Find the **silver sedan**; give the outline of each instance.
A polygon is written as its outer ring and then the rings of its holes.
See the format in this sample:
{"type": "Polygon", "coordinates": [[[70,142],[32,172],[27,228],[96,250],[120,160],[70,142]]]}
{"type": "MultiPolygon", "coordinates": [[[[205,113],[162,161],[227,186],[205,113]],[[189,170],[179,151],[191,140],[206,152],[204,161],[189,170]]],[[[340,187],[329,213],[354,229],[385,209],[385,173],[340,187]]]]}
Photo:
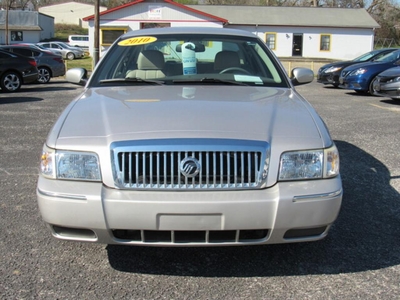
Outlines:
{"type": "Polygon", "coordinates": [[[373,94],[377,96],[381,96],[390,98],[394,100],[400,100],[400,67],[395,67],[386,70],[376,76],[372,84],[373,90],[373,94]]]}
{"type": "Polygon", "coordinates": [[[54,50],[61,52],[63,58],[66,59],[71,60],[80,58],[84,57],[84,50],[78,47],[73,47],[63,42],[41,42],[43,43],[38,43],[36,44],[42,47],[54,50]]]}
{"type": "Polygon", "coordinates": [[[290,78],[262,39],[251,33],[238,30],[188,27],[145,29],[128,33],[120,37],[107,52],[88,80],[86,69],[70,69],[65,76],[69,82],[83,85],[82,93],[64,111],[54,125],[45,142],[41,156],[37,195],[40,212],[52,235],[58,239],[113,244],[144,246],[229,246],[316,241],[325,237],[338,216],[342,199],[342,184],[339,172],[339,153],[323,121],[311,105],[295,90],[294,86],[311,82],[315,76],[311,70],[300,68],[292,70],[290,78]]]}

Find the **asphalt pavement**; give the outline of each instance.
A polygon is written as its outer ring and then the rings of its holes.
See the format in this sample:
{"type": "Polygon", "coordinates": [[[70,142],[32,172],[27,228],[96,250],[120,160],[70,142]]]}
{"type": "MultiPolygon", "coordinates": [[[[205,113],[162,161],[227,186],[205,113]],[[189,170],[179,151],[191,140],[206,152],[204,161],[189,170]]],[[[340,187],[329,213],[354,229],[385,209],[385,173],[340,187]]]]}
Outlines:
{"type": "Polygon", "coordinates": [[[48,85],[24,85],[20,92],[12,94],[0,93],[0,254],[0,299],[400,299],[400,101],[358,94],[354,92],[321,85],[315,82],[297,88],[314,106],[326,123],[340,151],[344,195],[342,209],[327,238],[319,242],[281,245],[202,248],[157,248],[117,246],[60,241],[52,238],[41,219],[36,202],[36,187],[39,159],[45,138],[53,123],[64,108],[83,89],[62,80],[52,80],[48,85]]]}

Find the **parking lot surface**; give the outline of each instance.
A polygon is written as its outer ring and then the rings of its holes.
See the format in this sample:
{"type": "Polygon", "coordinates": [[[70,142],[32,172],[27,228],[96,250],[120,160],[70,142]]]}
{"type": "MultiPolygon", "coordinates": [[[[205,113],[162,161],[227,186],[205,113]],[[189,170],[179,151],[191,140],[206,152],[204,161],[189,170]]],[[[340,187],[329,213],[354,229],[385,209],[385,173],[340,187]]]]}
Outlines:
{"type": "Polygon", "coordinates": [[[53,123],[64,108],[83,89],[61,80],[55,80],[46,85],[25,85],[19,93],[8,94],[0,92],[0,123],[1,127],[0,164],[0,253],[0,299],[400,299],[400,102],[385,98],[359,95],[354,92],[321,85],[315,82],[297,88],[314,106],[326,123],[340,151],[344,196],[341,212],[328,237],[320,242],[282,245],[218,248],[164,248],[130,247],[58,241],[51,237],[40,217],[36,201],[36,185],[39,159],[45,138],[53,123]]]}

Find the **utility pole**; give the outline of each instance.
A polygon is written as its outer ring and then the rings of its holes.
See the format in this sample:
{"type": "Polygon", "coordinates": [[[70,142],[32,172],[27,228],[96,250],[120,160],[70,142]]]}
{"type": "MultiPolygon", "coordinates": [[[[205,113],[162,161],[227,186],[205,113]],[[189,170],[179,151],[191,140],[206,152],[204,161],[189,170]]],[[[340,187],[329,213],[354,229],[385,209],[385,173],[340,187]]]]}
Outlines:
{"type": "Polygon", "coordinates": [[[6,9],[5,26],[5,45],[8,45],[9,43],[9,29],[8,25],[9,21],[8,22],[9,18],[9,6],[11,2],[7,0],[6,3],[6,9]]]}
{"type": "Polygon", "coordinates": [[[95,8],[94,27],[94,41],[93,60],[93,66],[95,67],[99,60],[99,32],[100,28],[99,15],[99,4],[100,0],[94,0],[95,2],[95,8]]]}

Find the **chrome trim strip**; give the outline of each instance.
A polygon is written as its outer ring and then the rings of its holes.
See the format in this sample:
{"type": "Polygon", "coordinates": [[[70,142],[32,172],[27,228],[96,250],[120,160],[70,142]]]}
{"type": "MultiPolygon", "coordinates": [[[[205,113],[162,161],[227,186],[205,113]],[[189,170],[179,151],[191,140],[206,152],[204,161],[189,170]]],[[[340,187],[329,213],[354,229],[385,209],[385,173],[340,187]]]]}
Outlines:
{"type": "Polygon", "coordinates": [[[292,201],[295,202],[307,201],[326,200],[337,197],[343,193],[343,190],[341,189],[339,190],[334,192],[321,194],[306,195],[300,196],[294,196],[292,201]]]}
{"type": "Polygon", "coordinates": [[[87,200],[87,197],[83,195],[79,195],[65,194],[50,192],[44,191],[40,189],[37,189],[38,193],[44,196],[52,197],[56,198],[60,198],[78,200],[87,200]]]}

